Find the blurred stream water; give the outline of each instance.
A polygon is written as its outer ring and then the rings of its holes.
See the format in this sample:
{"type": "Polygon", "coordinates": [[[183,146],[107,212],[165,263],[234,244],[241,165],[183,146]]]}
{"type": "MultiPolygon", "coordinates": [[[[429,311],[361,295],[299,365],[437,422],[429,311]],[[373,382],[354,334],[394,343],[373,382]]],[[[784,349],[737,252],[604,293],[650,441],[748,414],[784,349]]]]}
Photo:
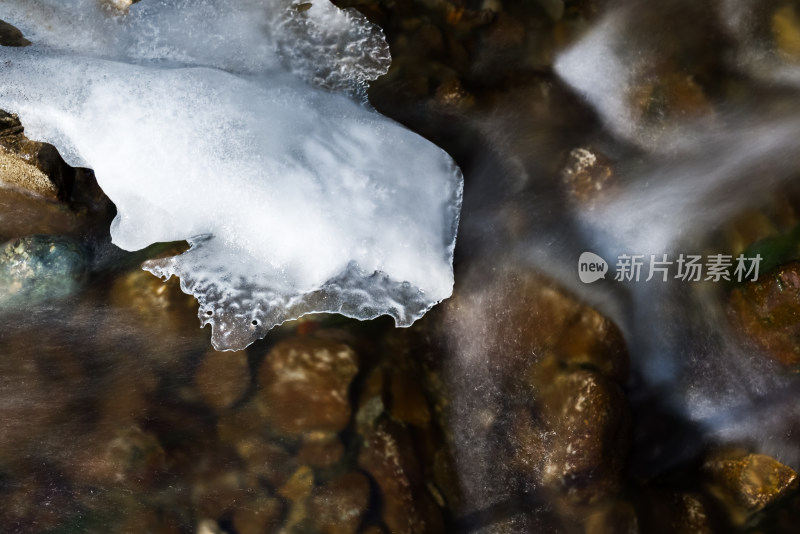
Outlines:
{"type": "Polygon", "coordinates": [[[735,532],[755,529],[766,505],[786,498],[789,519],[769,532],[791,532],[797,490],[781,469],[800,469],[797,336],[800,315],[767,317],[766,323],[788,321],[789,357],[777,355],[768,333],[746,329],[734,299],[748,290],[734,280],[705,280],[711,255],[762,257],[759,281],[786,289],[781,298],[797,303],[797,289],[772,270],[800,258],[797,242],[800,154],[800,45],[800,15],[788,2],[717,2],[701,6],[679,0],[660,7],[641,2],[539,2],[536,8],[502,5],[411,8],[380,2],[359,7],[384,27],[393,52],[393,71],[371,85],[371,104],[447,149],[465,173],[465,192],[456,251],[454,295],[409,330],[395,330],[387,320],[358,323],[322,315],[288,323],[237,356],[216,363],[206,330],[197,329],[194,300],[137,267],[145,259],[163,254],[170,246],[124,254],[108,242],[109,205],[80,198],[64,202],[11,198],[20,192],[2,190],[0,224],[0,235],[67,234],[83,247],[88,264],[88,285],[62,300],[38,302],[2,315],[0,373],[0,531],[6,532],[472,532],[735,532]],[[752,508],[725,498],[706,460],[727,447],[772,457],[775,475],[752,508]],[[270,362],[290,361],[291,349],[313,362],[319,353],[305,345],[320,343],[347,362],[345,373],[302,369],[308,384],[284,391],[270,362]],[[586,284],[579,279],[579,257],[588,250],[608,262],[606,278],[586,284]],[[706,269],[698,282],[677,279],[679,256],[700,255],[706,269]],[[644,256],[639,280],[616,280],[622,255],[644,256]],[[670,260],[667,280],[647,279],[652,255],[670,260]],[[296,413],[321,413],[322,422],[302,423],[296,413]],[[325,498],[339,507],[326,525],[325,498]],[[353,524],[343,522],[346,505],[355,510],[353,524]],[[263,510],[260,522],[241,510],[263,510]],[[310,456],[309,443],[327,452],[310,456]],[[348,486],[344,476],[366,479],[348,486]]]}

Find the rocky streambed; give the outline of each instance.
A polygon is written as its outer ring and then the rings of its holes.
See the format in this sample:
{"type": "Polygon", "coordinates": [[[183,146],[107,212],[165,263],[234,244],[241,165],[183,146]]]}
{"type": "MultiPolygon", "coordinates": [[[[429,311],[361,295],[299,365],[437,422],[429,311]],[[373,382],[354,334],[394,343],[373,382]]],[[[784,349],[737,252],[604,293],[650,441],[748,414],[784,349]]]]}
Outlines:
{"type": "MultiPolygon", "coordinates": [[[[0,531],[18,533],[136,532],[181,533],[659,533],[795,533],[800,507],[796,469],[800,466],[797,364],[800,360],[799,158],[790,143],[799,96],[791,76],[800,56],[800,12],[789,2],[645,5],[541,0],[534,2],[348,2],[384,29],[394,58],[390,71],[369,89],[372,105],[447,149],[465,172],[465,195],[456,253],[454,294],[409,329],[396,329],[387,317],[363,323],[329,314],[287,322],[242,352],[215,352],[197,321],[196,300],[139,268],[143,261],[185,251],[185,243],[165,243],[131,254],[112,246],[108,230],[115,211],[88,169],[70,168],[53,147],[27,139],[18,117],[0,113],[0,447],[0,531]],[[625,254],[761,256],[758,279],[737,281],[732,267],[722,280],[681,281],[672,266],[669,282],[614,280],[618,257],[625,254]],[[598,38],[588,50],[611,48],[631,70],[607,68],[587,87],[558,59],[611,22],[624,43],[608,47],[598,38]],[[578,278],[578,256],[590,249],[609,262],[607,279],[584,285],[578,278]]],[[[23,46],[29,41],[14,27],[0,21],[0,46],[23,46]]]]}

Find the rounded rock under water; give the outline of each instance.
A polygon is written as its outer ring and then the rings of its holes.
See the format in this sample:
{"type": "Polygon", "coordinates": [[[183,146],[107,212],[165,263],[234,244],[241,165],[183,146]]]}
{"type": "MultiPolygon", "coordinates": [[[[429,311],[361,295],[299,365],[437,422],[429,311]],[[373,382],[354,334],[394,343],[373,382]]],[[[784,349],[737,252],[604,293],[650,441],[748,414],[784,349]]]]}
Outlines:
{"type": "Polygon", "coordinates": [[[49,300],[66,297],[76,292],[83,284],[87,276],[88,266],[84,251],[79,243],[65,236],[45,235],[32,235],[11,240],[5,243],[0,250],[0,310],[7,309],[23,304],[40,304],[49,300]]]}

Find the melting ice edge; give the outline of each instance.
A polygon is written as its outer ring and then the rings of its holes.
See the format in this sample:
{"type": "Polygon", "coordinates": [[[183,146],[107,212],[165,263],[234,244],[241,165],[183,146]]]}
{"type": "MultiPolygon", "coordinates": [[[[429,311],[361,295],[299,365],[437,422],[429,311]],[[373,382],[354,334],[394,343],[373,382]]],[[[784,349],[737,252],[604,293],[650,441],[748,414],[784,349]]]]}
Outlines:
{"type": "Polygon", "coordinates": [[[70,165],[92,167],[100,185],[119,210],[110,232],[115,245],[134,251],[155,242],[187,240],[193,248],[179,256],[148,262],[144,267],[159,277],[180,276],[182,290],[198,298],[201,323],[212,325],[212,342],[218,350],[240,350],[265,334],[274,325],[313,312],[339,313],[362,320],[390,314],[399,326],[408,326],[453,291],[452,263],[463,185],[460,171],[446,152],[362,104],[364,84],[387,71],[390,60],[382,32],[354,11],[342,11],[325,1],[301,12],[282,0],[244,0],[233,5],[221,0],[143,0],[125,14],[109,13],[93,0],[5,0],[0,6],[0,18],[20,28],[33,45],[23,49],[0,47],[0,108],[19,114],[30,138],[54,144],[70,165]]]}

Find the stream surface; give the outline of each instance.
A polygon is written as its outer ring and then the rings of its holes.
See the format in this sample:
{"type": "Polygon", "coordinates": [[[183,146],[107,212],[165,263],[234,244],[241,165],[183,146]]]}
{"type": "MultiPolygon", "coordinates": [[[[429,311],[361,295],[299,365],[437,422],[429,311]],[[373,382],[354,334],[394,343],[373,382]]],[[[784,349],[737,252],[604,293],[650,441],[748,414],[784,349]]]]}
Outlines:
{"type": "MultiPolygon", "coordinates": [[[[459,221],[452,295],[408,328],[396,328],[389,316],[362,322],[332,314],[310,314],[276,327],[242,351],[214,351],[211,332],[198,326],[198,303],[175,278],[165,282],[141,269],[143,262],[162,264],[189,247],[178,238],[129,253],[112,244],[110,225],[117,212],[91,170],[71,167],[8,116],[0,116],[0,237],[0,311],[0,531],[18,533],[119,532],[190,533],[603,533],[794,532],[798,521],[800,304],[800,8],[784,1],[650,2],[536,2],[432,3],[353,2],[366,18],[381,27],[392,56],[391,69],[350,49],[348,69],[364,74],[349,90],[348,110],[369,80],[369,105],[430,141],[419,145],[438,170],[433,181],[413,153],[386,155],[404,192],[431,186],[450,218],[420,216],[449,244],[452,217],[459,221]],[[460,219],[451,212],[460,189],[448,159],[456,161],[465,179],[460,219]],[[414,165],[413,177],[403,178],[404,158],[414,165]]],[[[336,48],[333,38],[302,28],[277,44],[282,69],[330,74],[302,81],[342,91],[334,71],[306,70],[304,39],[336,48]]],[[[240,71],[266,69],[232,20],[222,17],[213,30],[242,48],[240,71]]],[[[20,35],[0,25],[0,52],[16,59],[22,40],[37,38],[19,22],[20,35]]],[[[308,207],[346,219],[354,213],[338,196],[313,196],[308,207]]],[[[220,49],[188,33],[186,50],[213,63],[220,49]]],[[[279,241],[313,256],[312,244],[285,223],[279,241]]],[[[400,233],[419,206],[410,193],[397,196],[400,233]]],[[[218,1],[180,2],[190,29],[198,10],[219,8],[218,1]]],[[[438,287],[446,286],[448,251],[432,249],[438,287]]],[[[24,11],[32,28],[48,13],[12,1],[0,13],[24,11]]],[[[402,306],[419,297],[404,286],[389,298],[402,306]]],[[[417,250],[405,263],[424,280],[417,250]]],[[[119,25],[124,13],[101,13],[103,24],[119,25]]],[[[262,17],[271,22],[280,5],[269,3],[262,17]]],[[[426,309],[440,294],[410,307],[426,309]]],[[[169,21],[169,6],[153,2],[169,21]]]]}

